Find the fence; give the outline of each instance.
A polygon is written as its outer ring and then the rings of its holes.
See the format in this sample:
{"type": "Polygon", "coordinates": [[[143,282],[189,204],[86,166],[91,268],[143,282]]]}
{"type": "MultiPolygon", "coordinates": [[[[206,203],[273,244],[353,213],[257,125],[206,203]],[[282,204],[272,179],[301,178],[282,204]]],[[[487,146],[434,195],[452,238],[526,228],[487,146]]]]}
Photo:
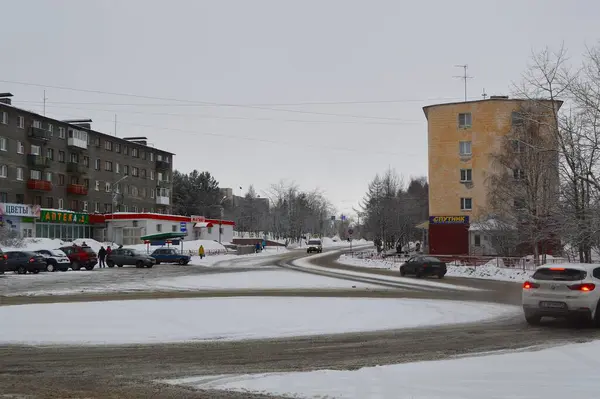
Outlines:
{"type": "MultiPolygon", "coordinates": [[[[534,270],[539,266],[544,264],[567,263],[569,259],[563,258],[545,258],[541,257],[536,263],[531,257],[501,257],[485,256],[435,255],[434,257],[444,262],[449,265],[459,266],[478,267],[486,265],[491,265],[501,268],[509,268],[525,270],[534,270]]],[[[383,253],[378,253],[373,250],[364,250],[362,251],[354,251],[349,254],[352,257],[360,259],[381,260],[394,263],[403,263],[415,254],[383,253]]],[[[429,256],[425,254],[422,256],[429,256]]]]}

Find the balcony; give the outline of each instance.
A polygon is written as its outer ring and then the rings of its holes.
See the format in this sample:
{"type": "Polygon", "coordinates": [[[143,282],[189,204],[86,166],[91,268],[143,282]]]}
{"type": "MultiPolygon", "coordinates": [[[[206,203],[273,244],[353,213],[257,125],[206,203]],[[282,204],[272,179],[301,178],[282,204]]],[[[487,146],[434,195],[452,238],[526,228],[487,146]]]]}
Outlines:
{"type": "Polygon", "coordinates": [[[74,137],[70,137],[67,139],[67,143],[68,147],[73,148],[71,149],[87,150],[88,146],[87,140],[81,139],[83,138],[74,137]]]}
{"type": "Polygon", "coordinates": [[[50,181],[33,179],[28,179],[27,184],[28,189],[32,190],[43,191],[52,191],[52,184],[50,181]]]}
{"type": "Polygon", "coordinates": [[[88,168],[81,164],[74,162],[68,162],[67,165],[67,171],[68,173],[82,175],[87,173],[88,168]]]}
{"type": "Polygon", "coordinates": [[[166,206],[170,205],[170,198],[167,196],[156,196],[156,204],[159,205],[166,205],[166,206]]]}
{"type": "Polygon", "coordinates": [[[29,131],[29,135],[30,139],[33,139],[46,142],[47,141],[51,140],[52,133],[48,131],[41,128],[35,127],[32,126],[29,131]]]}
{"type": "Polygon", "coordinates": [[[81,195],[85,196],[88,195],[88,190],[84,185],[74,184],[70,184],[68,185],[67,186],[67,193],[70,194],[77,195],[81,195]]]}
{"type": "Polygon", "coordinates": [[[27,162],[29,166],[37,168],[46,168],[50,167],[50,164],[51,160],[45,156],[32,154],[28,154],[27,157],[27,162]]]}
{"type": "Polygon", "coordinates": [[[159,161],[157,160],[155,164],[156,171],[157,170],[170,170],[170,163],[163,161],[159,161]]]}
{"type": "Polygon", "coordinates": [[[157,180],[156,183],[157,187],[168,188],[172,185],[171,184],[169,181],[165,180],[157,180]]]}

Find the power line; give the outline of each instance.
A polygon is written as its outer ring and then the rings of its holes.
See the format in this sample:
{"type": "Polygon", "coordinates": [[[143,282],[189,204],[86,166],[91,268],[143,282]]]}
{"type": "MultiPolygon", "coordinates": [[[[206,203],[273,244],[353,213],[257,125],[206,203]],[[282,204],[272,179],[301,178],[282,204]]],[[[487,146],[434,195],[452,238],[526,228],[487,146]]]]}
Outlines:
{"type": "Polygon", "coordinates": [[[254,109],[305,114],[311,114],[329,116],[355,118],[363,119],[394,120],[398,120],[397,118],[368,116],[348,114],[342,114],[318,112],[280,108],[267,107],[254,105],[243,105],[190,100],[164,97],[159,97],[126,93],[122,93],[96,90],[86,89],[81,89],[63,86],[49,85],[44,85],[36,83],[12,81],[8,80],[0,80],[0,82],[5,83],[46,88],[51,88],[59,90],[64,90],[97,94],[101,94],[155,100],[180,102],[184,103],[208,105],[222,107],[234,107],[254,109]]]}
{"type": "MultiPolygon", "coordinates": [[[[203,114],[184,114],[157,112],[127,111],[119,111],[112,109],[84,108],[76,107],[70,107],[51,105],[46,105],[47,108],[69,109],[87,111],[109,112],[114,114],[116,112],[123,114],[133,114],[152,115],[163,116],[186,117],[192,117],[212,119],[248,120],[286,122],[308,123],[325,124],[352,124],[375,125],[396,125],[396,126],[408,124],[420,124],[424,121],[408,120],[399,120],[396,122],[378,122],[356,121],[334,121],[312,120],[290,119],[263,118],[257,117],[224,116],[220,116],[203,114]]],[[[28,101],[27,104],[40,104],[40,102],[32,101],[28,101]]],[[[20,104],[22,101],[18,101],[20,104]]]]}

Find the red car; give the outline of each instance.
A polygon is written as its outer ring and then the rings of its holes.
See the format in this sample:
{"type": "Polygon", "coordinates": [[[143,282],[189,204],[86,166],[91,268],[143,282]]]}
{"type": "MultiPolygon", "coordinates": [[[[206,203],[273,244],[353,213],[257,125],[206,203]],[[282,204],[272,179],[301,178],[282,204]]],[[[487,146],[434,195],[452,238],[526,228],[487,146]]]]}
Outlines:
{"type": "Polygon", "coordinates": [[[85,247],[74,245],[73,246],[61,247],[60,249],[66,254],[70,261],[72,270],[79,270],[83,267],[87,270],[92,270],[98,262],[97,254],[89,247],[85,247]]]}

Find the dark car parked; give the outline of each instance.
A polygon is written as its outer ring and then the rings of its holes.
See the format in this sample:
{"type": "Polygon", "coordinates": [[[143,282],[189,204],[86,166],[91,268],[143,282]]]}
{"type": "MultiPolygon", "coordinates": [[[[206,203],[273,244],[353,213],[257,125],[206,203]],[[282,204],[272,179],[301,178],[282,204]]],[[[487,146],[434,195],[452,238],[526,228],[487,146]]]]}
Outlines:
{"type": "Polygon", "coordinates": [[[190,256],[181,253],[173,248],[159,248],[154,251],[151,255],[156,261],[157,265],[161,263],[177,263],[180,265],[186,265],[190,262],[191,258],[190,256]]]}
{"type": "Polygon", "coordinates": [[[437,258],[429,256],[415,256],[410,258],[400,266],[400,275],[404,276],[408,274],[414,275],[418,278],[426,276],[436,276],[441,279],[445,276],[447,270],[446,263],[437,258]]]}
{"type": "Polygon", "coordinates": [[[71,266],[72,270],[79,270],[83,267],[87,270],[92,270],[98,262],[97,255],[90,247],[84,246],[78,246],[74,245],[72,246],[61,247],[60,250],[64,252],[67,256],[71,262],[71,266]]]}
{"type": "Polygon", "coordinates": [[[154,258],[144,253],[133,249],[122,248],[113,250],[106,258],[106,263],[108,267],[113,267],[116,265],[121,268],[124,265],[134,265],[138,268],[142,268],[145,267],[150,268],[157,262],[154,258]]]}
{"type": "Polygon", "coordinates": [[[29,251],[9,251],[5,253],[7,256],[5,271],[15,271],[19,274],[25,274],[28,272],[36,274],[41,271],[45,271],[47,266],[45,259],[42,255],[29,251]]]}
{"type": "Polygon", "coordinates": [[[6,267],[7,255],[3,252],[1,248],[0,249],[0,274],[4,274],[5,268],[6,267]]]}

